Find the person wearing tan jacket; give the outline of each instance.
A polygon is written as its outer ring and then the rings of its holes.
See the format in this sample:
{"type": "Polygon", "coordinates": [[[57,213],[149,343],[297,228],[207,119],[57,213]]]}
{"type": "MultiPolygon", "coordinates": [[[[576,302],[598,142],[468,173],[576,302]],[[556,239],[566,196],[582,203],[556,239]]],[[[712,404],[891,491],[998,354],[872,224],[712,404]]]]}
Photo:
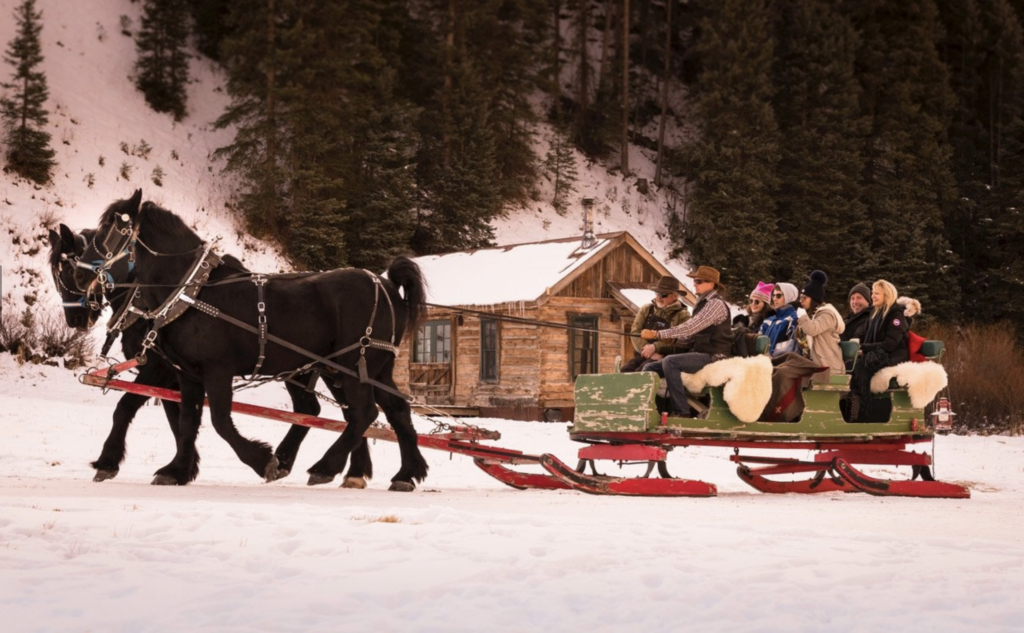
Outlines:
{"type": "Polygon", "coordinates": [[[828,276],[823,271],[815,270],[810,275],[810,281],[804,288],[800,296],[800,304],[807,314],[799,317],[796,328],[806,336],[809,358],[821,366],[827,366],[830,370],[817,372],[812,378],[813,382],[828,383],[830,374],[845,374],[845,367],[840,346],[840,336],[845,329],[845,323],[838,311],[831,305],[825,302],[825,294],[828,276]]]}

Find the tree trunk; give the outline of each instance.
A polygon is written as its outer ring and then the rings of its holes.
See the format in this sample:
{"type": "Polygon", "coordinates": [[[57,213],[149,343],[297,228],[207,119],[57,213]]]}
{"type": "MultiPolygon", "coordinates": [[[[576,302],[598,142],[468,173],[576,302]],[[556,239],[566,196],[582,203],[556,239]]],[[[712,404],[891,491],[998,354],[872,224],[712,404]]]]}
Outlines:
{"type": "Polygon", "coordinates": [[[630,12],[629,0],[623,0],[622,21],[622,132],[621,158],[620,165],[623,176],[629,176],[629,148],[628,141],[629,119],[629,35],[630,12]]]}
{"type": "Polygon", "coordinates": [[[661,118],[660,117],[657,149],[656,170],[654,180],[655,185],[661,186],[663,175],[664,141],[668,104],[668,85],[670,74],[671,60],[672,22],[673,18],[672,11],[675,0],[666,0],[667,9],[665,45],[664,52],[664,63],[660,94],[661,118]]]}
{"type": "Polygon", "coordinates": [[[613,5],[614,0],[606,0],[604,14],[604,24],[602,46],[602,50],[600,62],[598,80],[598,92],[601,92],[605,85],[606,78],[609,61],[612,27],[613,5]]]}
{"type": "Polygon", "coordinates": [[[442,165],[446,171],[450,167],[451,159],[451,140],[448,128],[450,121],[450,97],[453,85],[453,66],[457,10],[456,5],[457,0],[448,0],[448,27],[445,37],[445,57],[444,61],[445,67],[441,101],[443,127],[442,132],[442,165]]]}
{"type": "MultiPolygon", "coordinates": [[[[273,187],[276,181],[273,175],[276,170],[277,155],[276,120],[276,81],[275,4],[275,0],[268,0],[266,33],[267,57],[269,62],[266,66],[266,81],[265,114],[267,123],[266,132],[266,157],[265,164],[267,185],[273,187]]],[[[269,231],[276,237],[280,239],[277,205],[269,204],[266,208],[266,219],[269,231]]]]}
{"type": "Polygon", "coordinates": [[[578,99],[579,115],[581,123],[589,107],[589,97],[590,87],[589,80],[590,70],[587,46],[587,33],[589,25],[589,2],[584,1],[581,7],[578,22],[578,49],[580,57],[579,72],[579,86],[578,99]]]}

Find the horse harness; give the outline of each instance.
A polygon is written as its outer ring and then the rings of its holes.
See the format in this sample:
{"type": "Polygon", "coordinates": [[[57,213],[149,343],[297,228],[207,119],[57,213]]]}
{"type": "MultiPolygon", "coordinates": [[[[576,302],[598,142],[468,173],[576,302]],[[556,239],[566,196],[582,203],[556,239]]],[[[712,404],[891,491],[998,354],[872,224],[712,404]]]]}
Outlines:
{"type": "MultiPolygon", "coordinates": [[[[313,360],[313,362],[294,372],[290,372],[291,376],[318,364],[359,379],[361,384],[369,384],[408,401],[412,401],[412,397],[368,376],[365,355],[367,348],[381,349],[399,356],[399,348],[395,343],[396,324],[394,306],[388,293],[382,292],[390,312],[392,327],[389,341],[372,338],[373,326],[379,306],[383,287],[380,277],[370,271],[364,270],[374,284],[374,304],[364,335],[356,342],[326,356],[321,356],[269,333],[266,314],[265,286],[270,276],[258,273],[249,278],[257,288],[257,325],[254,326],[222,312],[219,308],[197,299],[199,293],[208,283],[211,274],[224,260],[212,250],[212,244],[205,244],[197,253],[196,261],[176,288],[160,306],[150,311],[144,311],[134,305],[139,296],[139,284],[129,284],[133,289],[133,295],[122,310],[110,320],[104,355],[117,335],[140,318],[152,320],[152,326],[143,339],[142,349],[135,359],[141,364],[145,364],[147,352],[155,346],[159,330],[176,320],[191,307],[207,315],[219,319],[259,336],[259,355],[249,380],[255,380],[266,358],[266,341],[272,342],[313,360]],[[357,348],[360,352],[356,371],[337,363],[333,359],[357,348]]],[[[97,278],[85,293],[90,294],[98,281],[103,289],[116,287],[109,272],[111,264],[127,256],[131,267],[135,262],[134,250],[138,240],[138,228],[116,229],[112,226],[103,242],[107,259],[93,264],[80,262],[77,266],[96,272],[97,278]],[[127,238],[124,245],[116,250],[108,247],[108,241],[115,233],[127,238]]],[[[224,280],[228,283],[240,283],[244,278],[224,280]]],[[[129,218],[125,215],[116,219],[128,222],[129,218]]],[[[98,251],[97,245],[94,237],[93,246],[98,251]]]]}

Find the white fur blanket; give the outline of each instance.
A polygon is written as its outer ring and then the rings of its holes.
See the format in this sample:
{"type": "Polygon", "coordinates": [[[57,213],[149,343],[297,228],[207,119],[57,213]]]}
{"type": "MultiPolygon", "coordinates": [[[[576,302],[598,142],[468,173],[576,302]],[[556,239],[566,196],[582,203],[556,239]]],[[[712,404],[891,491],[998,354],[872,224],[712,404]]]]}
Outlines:
{"type": "Polygon", "coordinates": [[[897,384],[907,388],[913,408],[921,409],[928,405],[934,398],[939,391],[946,387],[948,379],[945,369],[939,364],[931,361],[919,362],[912,362],[908,361],[895,366],[884,368],[875,373],[871,380],[871,391],[875,393],[882,393],[886,391],[892,378],[896,379],[897,384]]]}
{"type": "Polygon", "coordinates": [[[694,374],[682,374],[683,385],[691,392],[700,392],[706,386],[724,386],[723,397],[734,415],[743,422],[756,422],[772,396],[772,362],[765,354],[746,358],[737,357],[724,359],[710,364],[694,374]]]}

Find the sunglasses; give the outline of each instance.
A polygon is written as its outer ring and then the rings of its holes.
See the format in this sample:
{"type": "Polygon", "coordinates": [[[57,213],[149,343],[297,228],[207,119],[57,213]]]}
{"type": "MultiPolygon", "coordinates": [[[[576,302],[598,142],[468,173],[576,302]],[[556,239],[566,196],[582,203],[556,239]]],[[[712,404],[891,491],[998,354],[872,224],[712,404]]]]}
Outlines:
{"type": "Polygon", "coordinates": [[[771,295],[774,296],[772,297],[777,299],[780,298],[784,298],[784,296],[785,295],[776,293],[776,294],[771,295]]]}
{"type": "Polygon", "coordinates": [[[701,279],[695,278],[694,281],[695,284],[702,284],[713,283],[709,280],[701,279]]]}
{"type": "Polygon", "coordinates": [[[659,297],[663,299],[667,298],[676,293],[659,293],[659,297]]]}
{"type": "Polygon", "coordinates": [[[750,302],[751,305],[759,305],[764,304],[762,303],[764,302],[759,299],[751,299],[750,302]]]}

